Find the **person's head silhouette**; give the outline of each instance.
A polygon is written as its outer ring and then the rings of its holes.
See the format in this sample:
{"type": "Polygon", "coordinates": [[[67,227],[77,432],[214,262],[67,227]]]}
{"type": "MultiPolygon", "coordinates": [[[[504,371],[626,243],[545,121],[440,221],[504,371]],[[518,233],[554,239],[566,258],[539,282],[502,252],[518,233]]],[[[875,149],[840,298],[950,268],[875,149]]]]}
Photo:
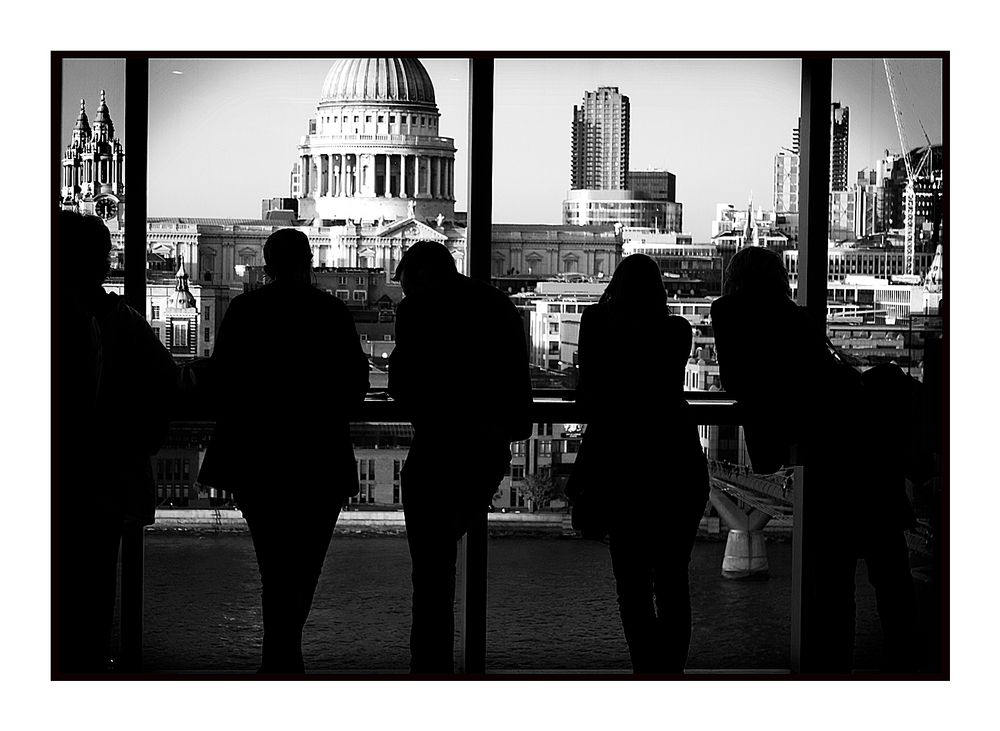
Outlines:
{"type": "Polygon", "coordinates": [[[404,295],[411,296],[419,293],[433,291],[458,275],[454,259],[448,249],[440,243],[427,241],[419,241],[408,248],[402,257],[393,277],[394,281],[400,282],[404,295]]]}
{"type": "Polygon", "coordinates": [[[58,222],[58,263],[59,285],[62,291],[73,295],[90,291],[102,284],[110,269],[110,255],[112,248],[110,233],[101,219],[95,216],[87,216],[71,211],[60,211],[58,222]]]}
{"type": "Polygon", "coordinates": [[[611,307],[642,310],[665,306],[666,295],[659,266],[653,259],[644,254],[633,254],[624,258],[617,267],[600,301],[602,303],[610,303],[611,307]]]}
{"type": "Polygon", "coordinates": [[[310,278],[312,254],[308,238],[303,232],[291,228],[277,230],[269,236],[263,248],[263,254],[265,262],[265,271],[269,278],[277,282],[308,282],[310,278]]]}
{"type": "Polygon", "coordinates": [[[744,247],[734,255],[725,272],[724,279],[723,294],[728,295],[740,293],[751,296],[773,298],[792,297],[787,272],[780,257],[776,252],[760,247],[744,247]]]}

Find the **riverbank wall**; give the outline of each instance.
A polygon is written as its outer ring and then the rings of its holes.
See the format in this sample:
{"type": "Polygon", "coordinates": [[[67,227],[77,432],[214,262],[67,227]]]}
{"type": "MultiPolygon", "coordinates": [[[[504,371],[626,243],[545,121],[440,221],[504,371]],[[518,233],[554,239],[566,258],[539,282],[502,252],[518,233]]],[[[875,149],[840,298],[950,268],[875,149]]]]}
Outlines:
{"type": "MultiPolygon", "coordinates": [[[[240,510],[226,509],[183,509],[157,509],[151,530],[168,530],[202,532],[240,532],[249,530],[240,510]]],[[[536,534],[572,536],[576,533],[572,527],[570,514],[561,512],[517,513],[494,512],[487,515],[490,535],[513,535],[536,534]]],[[[404,511],[353,511],[341,511],[335,533],[358,534],[405,534],[404,511]]],[[[702,518],[698,534],[707,537],[716,537],[724,534],[724,528],[717,517],[702,518]]]]}

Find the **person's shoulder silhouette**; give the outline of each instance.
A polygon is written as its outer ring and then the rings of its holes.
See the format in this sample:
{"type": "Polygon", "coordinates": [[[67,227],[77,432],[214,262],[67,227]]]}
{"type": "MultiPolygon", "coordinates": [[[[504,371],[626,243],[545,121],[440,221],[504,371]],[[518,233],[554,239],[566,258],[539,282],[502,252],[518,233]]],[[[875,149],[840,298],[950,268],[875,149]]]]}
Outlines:
{"type": "Polygon", "coordinates": [[[320,479],[323,466],[318,457],[333,451],[333,472],[338,475],[354,469],[348,431],[349,421],[364,399],[369,383],[369,362],[362,349],[351,314],[343,302],[311,285],[311,252],[306,235],[294,229],[281,229],[270,236],[265,246],[266,270],[272,282],[233,299],[218,330],[211,366],[219,419],[204,479],[242,484],[266,479],[266,475],[306,470],[306,463],[316,465],[304,480],[320,479]]]}

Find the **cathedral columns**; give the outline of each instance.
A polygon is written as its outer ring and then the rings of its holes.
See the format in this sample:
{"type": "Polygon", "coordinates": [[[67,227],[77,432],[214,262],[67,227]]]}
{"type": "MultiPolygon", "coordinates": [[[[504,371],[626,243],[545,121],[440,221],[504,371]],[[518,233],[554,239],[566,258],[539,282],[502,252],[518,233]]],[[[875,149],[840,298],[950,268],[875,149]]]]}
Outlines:
{"type": "Polygon", "coordinates": [[[404,198],[408,198],[406,187],[407,177],[407,167],[406,162],[407,156],[405,153],[400,155],[400,197],[404,198]]]}
{"type": "Polygon", "coordinates": [[[338,194],[341,198],[345,196],[346,184],[346,173],[347,165],[346,154],[342,153],[340,155],[340,167],[338,177],[338,185],[339,189],[338,194]]]}

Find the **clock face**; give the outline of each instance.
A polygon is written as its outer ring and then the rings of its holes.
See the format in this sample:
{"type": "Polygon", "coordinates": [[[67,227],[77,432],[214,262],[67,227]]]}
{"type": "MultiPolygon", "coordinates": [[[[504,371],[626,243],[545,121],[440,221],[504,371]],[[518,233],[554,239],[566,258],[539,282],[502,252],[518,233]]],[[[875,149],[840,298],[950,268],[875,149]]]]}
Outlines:
{"type": "Polygon", "coordinates": [[[107,198],[102,198],[95,203],[95,210],[97,215],[106,220],[108,220],[115,217],[117,213],[117,204],[113,199],[107,198]]]}

